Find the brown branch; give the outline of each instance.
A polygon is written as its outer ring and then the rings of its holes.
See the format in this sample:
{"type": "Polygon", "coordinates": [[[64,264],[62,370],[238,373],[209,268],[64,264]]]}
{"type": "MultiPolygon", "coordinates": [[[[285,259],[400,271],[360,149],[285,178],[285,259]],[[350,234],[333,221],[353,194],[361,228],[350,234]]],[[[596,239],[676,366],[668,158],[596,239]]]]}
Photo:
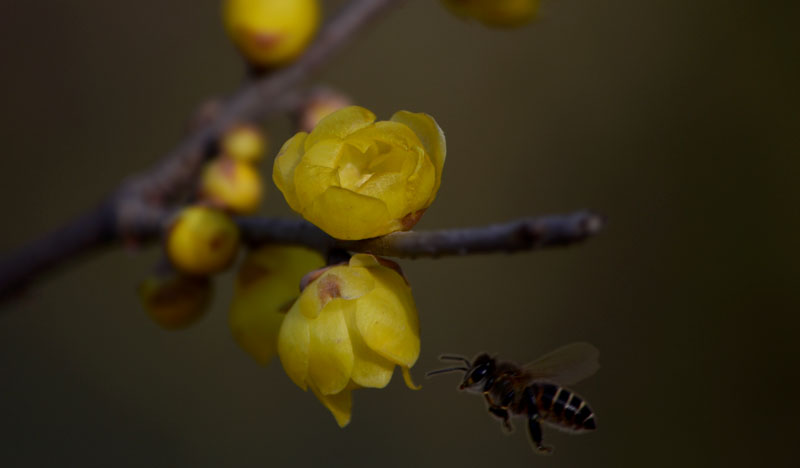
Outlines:
{"type": "Polygon", "coordinates": [[[295,63],[288,67],[248,82],[221,104],[212,117],[195,129],[152,169],[125,182],[97,207],[70,221],[64,226],[13,252],[5,254],[0,262],[0,300],[19,293],[28,283],[74,257],[123,239],[139,240],[153,234],[153,228],[157,231],[170,204],[178,201],[190,191],[205,159],[209,156],[207,149],[225,130],[234,124],[268,117],[286,109],[293,97],[292,90],[322,67],[358,33],[382,12],[392,6],[400,4],[403,0],[353,0],[322,28],[315,41],[295,63]]]}
{"type": "MultiPolygon", "coordinates": [[[[358,32],[382,11],[403,0],[354,0],[320,32],[318,39],[295,64],[258,80],[249,82],[231,96],[207,122],[192,133],[149,172],[131,179],[96,208],[69,222],[63,227],[3,257],[0,263],[0,300],[19,293],[29,283],[59,266],[97,249],[122,241],[144,243],[158,239],[175,203],[190,190],[207,155],[206,148],[229,126],[238,122],[263,118],[285,109],[287,101],[294,100],[293,89],[322,66],[358,32]]],[[[237,220],[245,241],[252,246],[267,243],[286,243],[303,244],[324,252],[335,248],[385,256],[409,258],[496,252],[509,252],[572,244],[583,240],[599,231],[604,223],[601,217],[588,211],[573,214],[520,219],[509,223],[483,227],[424,232],[395,233],[379,238],[357,241],[343,241],[334,239],[307,222],[299,220],[244,218],[237,220]]]]}
{"type": "Polygon", "coordinates": [[[268,243],[282,243],[303,244],[323,252],[335,248],[384,256],[402,258],[434,257],[499,252],[512,252],[575,244],[599,232],[605,224],[604,217],[591,212],[582,211],[569,214],[524,218],[501,224],[478,227],[431,231],[420,231],[398,232],[378,238],[355,241],[343,241],[332,238],[311,224],[301,220],[265,218],[242,218],[236,221],[241,229],[244,241],[252,247],[268,243]]]}
{"type": "Polygon", "coordinates": [[[226,129],[239,122],[262,119],[283,111],[292,100],[291,91],[323,66],[359,32],[381,13],[405,0],[353,0],[322,28],[314,42],[296,62],[286,68],[274,72],[256,80],[247,81],[242,87],[225,101],[214,117],[193,132],[150,171],[128,182],[121,193],[123,197],[142,198],[149,202],[158,202],[171,199],[192,185],[205,159],[206,150],[226,129]]]}

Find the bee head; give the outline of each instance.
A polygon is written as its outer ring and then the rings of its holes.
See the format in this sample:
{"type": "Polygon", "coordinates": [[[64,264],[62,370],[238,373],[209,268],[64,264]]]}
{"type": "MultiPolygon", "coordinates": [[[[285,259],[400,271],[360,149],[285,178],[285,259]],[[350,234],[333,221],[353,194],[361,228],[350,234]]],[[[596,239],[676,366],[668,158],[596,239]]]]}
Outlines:
{"type": "Polygon", "coordinates": [[[481,354],[474,360],[469,369],[465,374],[464,379],[458,389],[481,393],[484,390],[485,384],[494,371],[496,361],[487,354],[481,354]]]}

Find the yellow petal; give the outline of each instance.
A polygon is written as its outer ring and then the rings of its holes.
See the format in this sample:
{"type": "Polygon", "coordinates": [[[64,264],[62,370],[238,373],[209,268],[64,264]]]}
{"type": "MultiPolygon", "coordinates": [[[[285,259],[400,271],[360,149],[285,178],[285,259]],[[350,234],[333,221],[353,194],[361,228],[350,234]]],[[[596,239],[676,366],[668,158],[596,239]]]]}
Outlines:
{"type": "Polygon", "coordinates": [[[385,204],[380,200],[337,187],[329,187],[323,194],[316,198],[310,206],[302,213],[305,218],[319,227],[333,237],[348,240],[356,240],[379,236],[398,230],[394,227],[397,222],[390,215],[385,204]]]}
{"type": "Polygon", "coordinates": [[[424,146],[420,139],[410,127],[399,121],[379,121],[372,125],[364,127],[346,138],[347,142],[362,140],[369,141],[378,141],[388,143],[389,145],[398,147],[408,151],[415,147],[424,146]]]}
{"type": "Polygon", "coordinates": [[[361,335],[368,346],[382,356],[395,363],[409,367],[413,366],[419,355],[420,346],[418,317],[411,292],[405,281],[397,272],[385,267],[370,268],[377,285],[370,293],[360,298],[357,302],[356,322],[361,335]]]}
{"type": "Polygon", "coordinates": [[[320,121],[311,133],[305,143],[305,149],[308,150],[319,141],[332,138],[337,139],[342,139],[358,130],[367,126],[374,122],[376,118],[374,114],[365,108],[357,106],[350,106],[341,109],[327,116],[320,121]]]}
{"type": "Polygon", "coordinates": [[[325,395],[313,386],[311,386],[313,392],[320,401],[334,416],[340,428],[347,426],[351,419],[352,405],[352,390],[346,389],[336,394],[330,395],[325,395]]]}
{"type": "MultiPolygon", "coordinates": [[[[320,166],[310,165],[304,159],[297,167],[294,177],[294,182],[296,198],[299,208],[299,212],[301,213],[330,187],[340,187],[339,174],[337,169],[320,166]]],[[[330,213],[329,216],[342,216],[342,213],[330,213]]]]}
{"type": "Polygon", "coordinates": [[[437,192],[440,185],[443,169],[446,157],[446,140],[443,132],[434,119],[430,115],[422,113],[414,113],[406,111],[399,111],[392,116],[391,120],[405,124],[414,132],[421,142],[431,159],[436,171],[436,182],[434,188],[434,194],[437,192]]]}
{"type": "Polygon", "coordinates": [[[401,366],[401,368],[405,384],[407,385],[407,387],[413,390],[418,390],[423,387],[420,385],[416,385],[411,377],[409,368],[405,366],[401,366]]]}
{"type": "Polygon", "coordinates": [[[357,327],[355,318],[357,305],[355,301],[347,301],[347,307],[345,313],[354,355],[354,364],[351,379],[357,384],[362,387],[381,388],[385,387],[391,379],[395,365],[394,363],[380,356],[367,346],[360,334],[357,327]]]}
{"type": "Polygon", "coordinates": [[[408,178],[404,195],[406,199],[406,211],[402,216],[421,210],[430,206],[436,195],[436,183],[435,169],[430,161],[427,157],[419,158],[419,165],[415,170],[414,174],[408,178]]]}
{"type": "Polygon", "coordinates": [[[347,301],[343,299],[332,299],[324,308],[317,318],[310,322],[310,337],[308,378],[319,390],[322,394],[327,395],[339,393],[347,386],[352,373],[354,358],[344,313],[347,301]]]}
{"type": "Polygon", "coordinates": [[[304,132],[299,132],[287,141],[283,145],[275,159],[273,167],[273,180],[276,185],[283,194],[290,207],[295,211],[299,211],[300,207],[296,199],[294,181],[294,170],[301,160],[304,153],[304,143],[308,135],[304,132]]]}
{"type": "Polygon", "coordinates": [[[368,268],[373,267],[377,267],[381,265],[378,260],[375,256],[371,254],[357,253],[351,257],[349,262],[349,266],[354,267],[363,267],[368,268]]]}
{"type": "Polygon", "coordinates": [[[298,310],[296,302],[286,315],[280,329],[278,339],[278,352],[283,368],[292,381],[302,389],[306,391],[309,367],[310,335],[309,320],[298,310]]]}
{"type": "Polygon", "coordinates": [[[309,165],[330,168],[336,168],[346,145],[343,141],[335,139],[326,139],[317,142],[312,146],[307,149],[303,157],[303,162],[309,165]]]}
{"type": "Polygon", "coordinates": [[[349,300],[363,296],[374,288],[374,278],[364,269],[349,268],[342,266],[336,266],[325,269],[322,274],[308,285],[298,300],[298,307],[305,316],[310,319],[316,318],[324,307],[332,300],[340,298],[349,300]]]}
{"type": "Polygon", "coordinates": [[[385,205],[389,214],[392,219],[396,219],[401,218],[411,211],[415,211],[423,206],[413,207],[409,207],[409,194],[413,193],[413,188],[409,187],[408,178],[398,173],[385,173],[383,174],[376,174],[369,180],[355,191],[359,194],[381,200],[385,205]]]}

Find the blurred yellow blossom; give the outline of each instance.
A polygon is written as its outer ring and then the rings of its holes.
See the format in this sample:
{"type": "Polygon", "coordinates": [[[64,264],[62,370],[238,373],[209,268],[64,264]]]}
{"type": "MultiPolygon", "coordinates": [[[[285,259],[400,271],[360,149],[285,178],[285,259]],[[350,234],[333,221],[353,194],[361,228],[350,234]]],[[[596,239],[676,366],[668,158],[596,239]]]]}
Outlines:
{"type": "Polygon", "coordinates": [[[221,143],[221,148],[224,155],[241,162],[250,163],[254,163],[262,159],[267,145],[266,139],[263,133],[256,127],[252,125],[237,125],[224,133],[221,143]]]}
{"type": "Polygon", "coordinates": [[[417,360],[420,348],[418,315],[409,286],[396,264],[367,254],[357,254],[350,259],[349,264],[330,267],[320,272],[305,288],[284,319],[278,338],[278,353],[287,375],[304,390],[311,388],[320,401],[330,410],[341,427],[349,424],[352,404],[351,391],[362,387],[383,388],[390,382],[395,365],[400,365],[407,385],[415,389],[408,370],[417,360]]]}
{"type": "Polygon", "coordinates": [[[239,247],[239,232],[238,228],[227,214],[212,208],[198,205],[184,208],[173,222],[168,230],[166,242],[166,252],[173,265],[182,272],[195,275],[205,275],[219,272],[227,268],[234,259],[239,247]]]}
{"type": "Polygon", "coordinates": [[[257,210],[262,199],[263,188],[260,175],[256,169],[250,164],[238,161],[230,157],[220,157],[206,164],[201,180],[200,187],[201,196],[214,205],[241,214],[251,213],[257,210]]]}
{"type": "Polygon", "coordinates": [[[361,107],[351,106],[339,110],[322,119],[311,133],[300,132],[286,142],[275,159],[272,177],[291,208],[332,236],[341,239],[365,239],[412,228],[434,199],[440,185],[446,150],[444,134],[432,117],[426,114],[401,111],[394,114],[390,121],[375,122],[375,114],[361,107]]]}
{"type": "Polygon", "coordinates": [[[266,67],[281,65],[294,59],[305,49],[318,27],[320,14],[318,0],[225,0],[223,9],[224,23],[229,35],[248,61],[257,66],[266,67]]]}
{"type": "Polygon", "coordinates": [[[346,107],[352,105],[351,100],[345,95],[328,90],[323,90],[318,92],[309,99],[302,108],[298,116],[298,126],[301,131],[307,132],[311,132],[321,120],[334,112],[346,107]]]}
{"type": "Polygon", "coordinates": [[[151,319],[164,329],[173,330],[184,328],[195,322],[206,310],[211,298],[211,282],[208,277],[200,276],[188,276],[173,272],[163,274],[154,274],[146,278],[140,285],[138,290],[141,302],[151,319]]]}
{"type": "Polygon", "coordinates": [[[252,251],[244,261],[237,275],[234,296],[229,315],[229,322],[233,335],[241,347],[263,365],[267,364],[276,353],[278,332],[286,313],[294,301],[300,294],[300,282],[304,275],[325,265],[324,258],[318,253],[301,246],[268,245],[252,251]]]}
{"type": "Polygon", "coordinates": [[[540,0],[443,0],[444,4],[459,16],[474,18],[488,26],[497,27],[514,27],[526,24],[534,18],[538,10],[540,0]]]}

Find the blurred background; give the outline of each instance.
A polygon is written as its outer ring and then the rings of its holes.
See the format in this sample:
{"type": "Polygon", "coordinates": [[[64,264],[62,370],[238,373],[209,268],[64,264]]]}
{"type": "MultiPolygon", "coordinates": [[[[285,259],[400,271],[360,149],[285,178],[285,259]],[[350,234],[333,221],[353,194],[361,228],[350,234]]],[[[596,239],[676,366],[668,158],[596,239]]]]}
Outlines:
{"type": "MultiPolygon", "coordinates": [[[[343,90],[384,119],[400,108],[433,114],[447,134],[448,156],[440,195],[417,228],[428,229],[485,224],[524,216],[592,208],[609,216],[608,230],[583,245],[562,250],[401,262],[413,285],[422,324],[422,356],[412,372],[424,389],[407,391],[398,374],[387,389],[355,392],[353,422],[343,431],[311,393],[304,394],[286,377],[277,360],[264,369],[236,346],[226,325],[232,275],[220,276],[213,308],[196,326],[181,332],[163,332],[142,311],[134,289],[158,258],[158,248],[107,251],[72,265],[38,284],[24,300],[0,305],[0,466],[550,466],[796,466],[798,358],[798,259],[800,109],[800,6],[795,2],[663,0],[545,0],[538,22],[521,30],[497,31],[452,17],[438,2],[410,1],[381,20],[327,67],[317,80],[343,90]],[[492,352],[523,363],[568,342],[589,340],[602,351],[600,373],[573,387],[595,407],[599,431],[578,437],[546,429],[545,442],[556,446],[553,457],[536,457],[522,425],[508,438],[477,397],[456,392],[456,375],[424,381],[423,372],[438,367],[437,354],[492,352]]],[[[5,200],[0,252],[5,252],[59,225],[93,204],[130,174],[148,167],[177,142],[197,105],[207,97],[232,91],[242,79],[243,65],[221,29],[219,1],[111,2],[98,0],[32,2],[0,1],[0,136],[5,154],[0,160],[0,199],[5,200]]],[[[288,118],[268,121],[273,155],[292,131],[288,118]]],[[[292,215],[272,185],[263,214],[292,215]]],[[[344,1],[323,2],[328,15],[344,1]]]]}

